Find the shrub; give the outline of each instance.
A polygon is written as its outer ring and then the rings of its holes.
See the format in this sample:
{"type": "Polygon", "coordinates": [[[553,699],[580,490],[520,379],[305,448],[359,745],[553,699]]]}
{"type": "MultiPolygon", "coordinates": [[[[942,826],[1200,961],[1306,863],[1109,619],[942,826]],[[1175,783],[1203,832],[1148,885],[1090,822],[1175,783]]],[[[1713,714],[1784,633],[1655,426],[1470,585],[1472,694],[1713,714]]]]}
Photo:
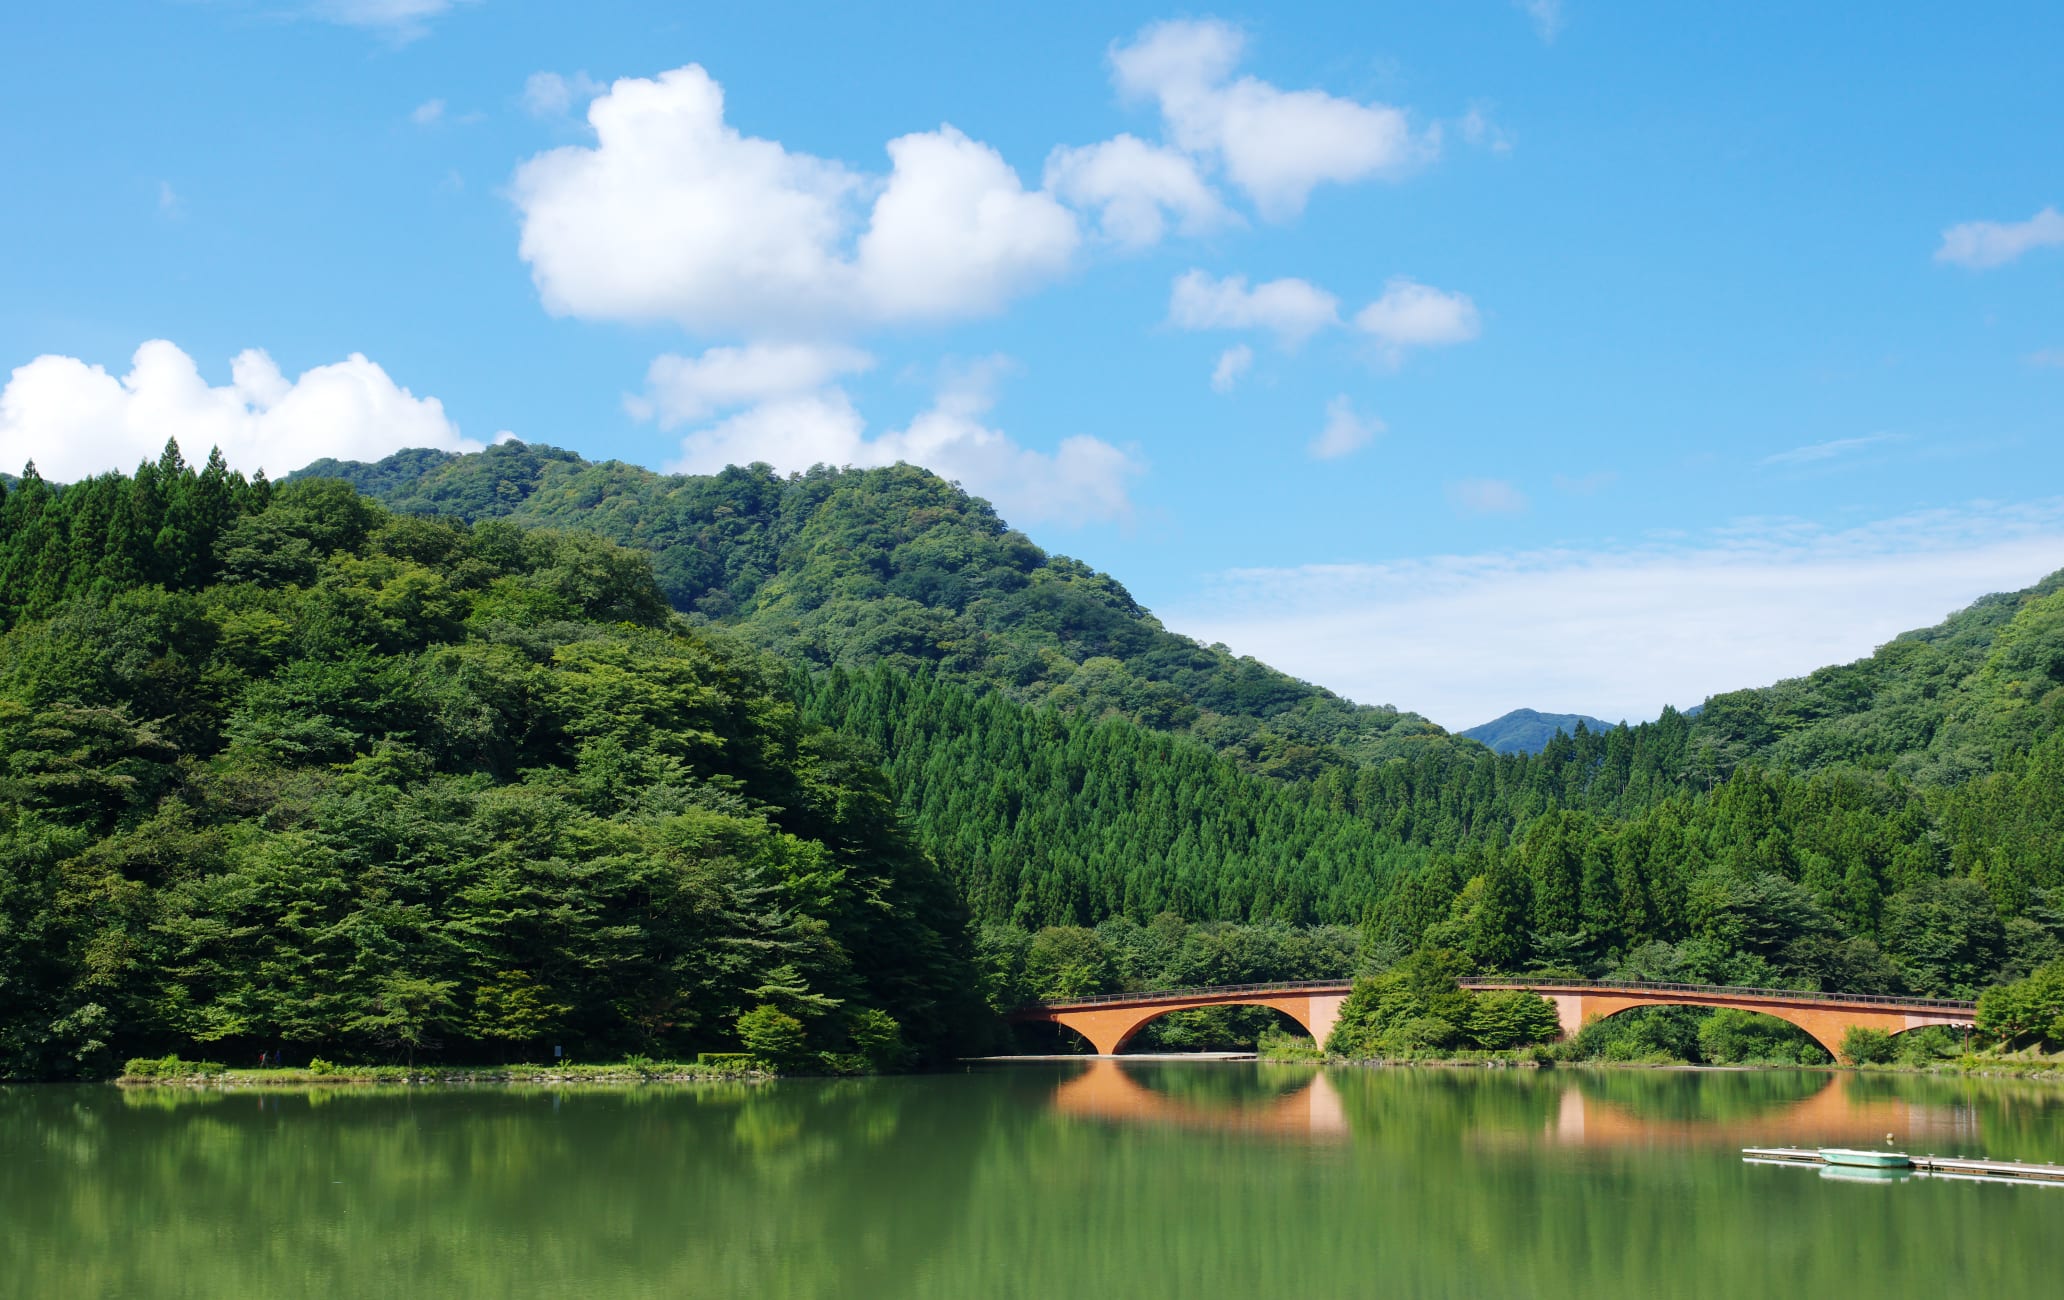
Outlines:
{"type": "Polygon", "coordinates": [[[1948,1059],[1953,1059],[1962,1054],[1963,1043],[1958,1033],[1946,1026],[1935,1025],[1909,1031],[1895,1037],[1901,1062],[1908,1065],[1921,1066],[1948,1059]]]}
{"type": "Polygon", "coordinates": [[[1258,1036],[1257,1053],[1260,1059],[1283,1062],[1312,1062],[1324,1060],[1324,1054],[1309,1037],[1284,1030],[1276,1026],[1268,1026],[1258,1036]]]}
{"type": "Polygon", "coordinates": [[[747,1070],[753,1068],[756,1063],[755,1058],[749,1053],[715,1052],[698,1053],[695,1064],[707,1068],[725,1070],[747,1070]]]}
{"type": "Polygon", "coordinates": [[[144,1078],[182,1078],[223,1074],[228,1068],[220,1062],[197,1061],[184,1061],[175,1053],[159,1058],[131,1058],[124,1064],[125,1077],[144,1078]]]}
{"type": "Polygon", "coordinates": [[[310,1074],[318,1076],[327,1076],[338,1072],[339,1067],[333,1063],[321,1057],[312,1057],[307,1065],[307,1069],[310,1074]]]}
{"type": "Polygon", "coordinates": [[[1501,990],[1473,994],[1464,1028],[1477,1046],[1490,1050],[1501,1050],[1554,1040],[1562,1030],[1554,1004],[1539,995],[1525,990],[1501,990]]]}
{"type": "Polygon", "coordinates": [[[737,1023],[738,1036],[752,1058],[776,1070],[793,1069],[805,1056],[805,1029],[800,1020],[772,1006],[764,1004],[739,1015],[737,1023]]]}
{"type": "Polygon", "coordinates": [[[908,1063],[909,1053],[903,1039],[900,1024],[885,1011],[869,1008],[855,1012],[848,1028],[849,1037],[868,1068],[878,1073],[900,1069],[908,1063]]]}
{"type": "Polygon", "coordinates": [[[1700,1059],[1699,1032],[1704,1014],[1696,1009],[1684,1007],[1648,1007],[1591,1020],[1562,1050],[1571,1059],[1602,1059],[1614,1062],[1662,1062],[1700,1059]]]}
{"type": "Polygon", "coordinates": [[[1734,1008],[1717,1009],[1698,1027],[1697,1038],[1700,1055],[1707,1061],[1718,1064],[1760,1063],[1765,1064],[1824,1064],[1830,1059],[1816,1041],[1792,1024],[1766,1015],[1734,1008]]]}
{"type": "Polygon", "coordinates": [[[1895,1060],[1898,1054],[1898,1045],[1893,1035],[1885,1031],[1861,1026],[1853,1026],[1846,1033],[1841,1044],[1841,1055],[1846,1062],[1853,1064],[1886,1064],[1895,1060]]]}

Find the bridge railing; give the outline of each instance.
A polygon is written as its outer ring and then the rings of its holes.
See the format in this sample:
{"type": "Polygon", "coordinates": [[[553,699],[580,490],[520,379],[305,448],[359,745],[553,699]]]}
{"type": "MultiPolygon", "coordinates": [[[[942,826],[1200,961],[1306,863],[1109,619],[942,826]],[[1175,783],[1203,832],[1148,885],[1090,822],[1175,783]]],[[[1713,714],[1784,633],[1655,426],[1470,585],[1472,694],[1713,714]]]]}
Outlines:
{"type": "MultiPolygon", "coordinates": [[[[1459,980],[1462,988],[1521,988],[1543,992],[1649,992],[1722,997],[1755,997],[1845,1005],[1867,1004],[1974,1013],[1974,1002],[1877,994],[1848,994],[1751,987],[1632,981],[1575,981],[1556,979],[1532,981],[1514,977],[1480,976],[1459,980]]],[[[1091,994],[1028,1004],[1014,1009],[1014,1013],[1082,1007],[1113,1003],[1142,1002],[1280,992],[1346,991],[1352,987],[1351,980],[1319,980],[1315,981],[1289,981],[1091,994]]]]}
{"type": "Polygon", "coordinates": [[[1349,991],[1352,986],[1352,980],[1319,980],[1315,981],[1288,981],[1216,986],[1194,986],[1178,988],[1079,995],[1075,997],[1030,1003],[1014,1009],[1018,1011],[1032,1011],[1122,1002],[1150,1001],[1191,997],[1298,991],[1349,991]]]}
{"type": "Polygon", "coordinates": [[[1838,1004],[1861,1004],[1924,1008],[1934,1010],[1975,1012],[1976,1002],[1897,995],[1836,993],[1770,988],[1631,981],[1526,980],[1522,978],[1485,976],[1460,979],[1463,988],[1518,988],[1546,992],[1607,992],[1628,991],[1740,997],[1753,997],[1838,1004]]]}

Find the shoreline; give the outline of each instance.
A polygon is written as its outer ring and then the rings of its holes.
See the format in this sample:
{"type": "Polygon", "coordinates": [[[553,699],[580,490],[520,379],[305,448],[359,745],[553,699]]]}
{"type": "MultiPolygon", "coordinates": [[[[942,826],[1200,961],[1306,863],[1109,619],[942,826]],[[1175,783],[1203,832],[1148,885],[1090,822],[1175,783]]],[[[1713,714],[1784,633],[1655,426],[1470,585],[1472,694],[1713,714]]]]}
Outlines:
{"type": "Polygon", "coordinates": [[[228,1069],[168,1075],[141,1075],[126,1073],[104,1081],[118,1087],[139,1089],[240,1090],[271,1087],[396,1086],[490,1086],[579,1084],[762,1083],[778,1077],[772,1072],[755,1068],[722,1068],[667,1064],[644,1067],[617,1064],[604,1066],[512,1066],[435,1068],[395,1066],[344,1067],[318,1072],[302,1068],[256,1069],[228,1069]]]}

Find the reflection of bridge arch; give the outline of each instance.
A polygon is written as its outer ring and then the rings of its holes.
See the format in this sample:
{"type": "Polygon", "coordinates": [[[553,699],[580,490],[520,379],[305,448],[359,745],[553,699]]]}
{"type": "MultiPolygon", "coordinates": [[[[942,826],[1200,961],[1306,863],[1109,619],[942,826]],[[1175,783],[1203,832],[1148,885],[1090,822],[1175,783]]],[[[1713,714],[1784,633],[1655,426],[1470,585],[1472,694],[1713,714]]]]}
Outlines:
{"type": "MultiPolygon", "coordinates": [[[[1975,1025],[1975,1004],[1928,999],[1670,984],[1545,981],[1487,978],[1462,980],[1463,987],[1480,990],[1524,989],[1553,1001],[1564,1035],[1575,1035],[1587,1022],[1639,1007],[1668,1005],[1742,1009],[1771,1015],[1796,1025],[1838,1057],[1843,1037],[1850,1028],[1866,1027],[1894,1034],[1925,1026],[1969,1027],[1975,1025]]],[[[1113,1055],[1148,1022],[1172,1011],[1223,1005],[1267,1006],[1292,1017],[1323,1047],[1353,986],[1347,981],[1314,981],[1109,994],[1029,1005],[1010,1013],[1011,1020],[1059,1023],[1085,1036],[1101,1055],[1113,1055]]]]}
{"type": "Polygon", "coordinates": [[[1328,1138],[1345,1136],[1348,1130],[1339,1095],[1323,1072],[1315,1069],[1303,1085],[1259,1104],[1214,1106],[1160,1092],[1146,1085],[1115,1059],[1090,1060],[1085,1070],[1057,1087],[1053,1099],[1056,1109],[1066,1114],[1112,1122],[1153,1124],[1184,1128],[1251,1133],[1276,1137],[1328,1138]]]}
{"type": "Polygon", "coordinates": [[[1099,1055],[1114,1055],[1149,1022],[1171,1012],[1213,1006],[1259,1006],[1274,1009],[1292,1018],[1323,1047],[1352,986],[1343,980],[1305,984],[1250,985],[1131,994],[1103,995],[1066,1002],[1054,1002],[1021,1008],[1010,1016],[1013,1020],[1050,1022],[1072,1029],[1090,1041],[1099,1055]]]}
{"type": "Polygon", "coordinates": [[[1959,1108],[1911,1101],[1896,1095],[1876,1095],[1861,1088],[1862,1075],[1824,1075],[1824,1084],[1809,1095],[1743,1115],[1718,1118],[1682,1118],[1646,1115],[1626,1100],[1591,1094],[1582,1082],[1565,1087],[1549,1132],[1558,1143],[1583,1146],[1671,1145],[1872,1146],[1890,1135],[1903,1144],[1940,1146],[1974,1136],[1974,1118],[1959,1108]]]}
{"type": "Polygon", "coordinates": [[[1926,1026],[1972,1027],[1975,1022],[1975,1004],[1927,999],[1661,984],[1617,984],[1470,979],[1462,982],[1465,987],[1482,990],[1525,988],[1553,1002],[1565,1037],[1573,1035],[1590,1022],[1642,1007],[1671,1006],[1745,1010],[1771,1016],[1799,1027],[1839,1060],[1843,1038],[1851,1028],[1871,1028],[1895,1034],[1926,1026]]]}

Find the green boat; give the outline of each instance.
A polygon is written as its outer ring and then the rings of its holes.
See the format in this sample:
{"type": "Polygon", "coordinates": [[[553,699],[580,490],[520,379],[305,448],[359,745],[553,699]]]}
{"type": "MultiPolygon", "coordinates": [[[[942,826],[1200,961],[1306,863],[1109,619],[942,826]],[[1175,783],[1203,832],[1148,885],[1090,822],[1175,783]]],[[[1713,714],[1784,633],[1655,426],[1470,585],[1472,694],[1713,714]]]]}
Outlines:
{"type": "Polygon", "coordinates": [[[1912,1167],[1912,1160],[1907,1154],[1898,1152],[1836,1148],[1821,1148],[1818,1153],[1827,1165],[1867,1169],[1906,1169],[1912,1167]]]}

